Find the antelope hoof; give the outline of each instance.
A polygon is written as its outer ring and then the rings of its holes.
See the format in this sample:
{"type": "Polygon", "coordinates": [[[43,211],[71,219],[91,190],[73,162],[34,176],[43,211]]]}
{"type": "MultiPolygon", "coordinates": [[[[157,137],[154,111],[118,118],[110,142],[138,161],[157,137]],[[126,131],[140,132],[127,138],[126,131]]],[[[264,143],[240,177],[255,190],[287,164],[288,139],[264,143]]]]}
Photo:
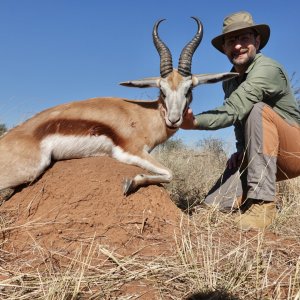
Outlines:
{"type": "Polygon", "coordinates": [[[12,196],[14,192],[14,189],[12,188],[5,188],[7,189],[0,190],[0,206],[12,196]]]}
{"type": "Polygon", "coordinates": [[[130,194],[130,193],[134,191],[134,187],[133,180],[131,179],[125,179],[123,182],[123,194],[126,196],[130,194]]]}

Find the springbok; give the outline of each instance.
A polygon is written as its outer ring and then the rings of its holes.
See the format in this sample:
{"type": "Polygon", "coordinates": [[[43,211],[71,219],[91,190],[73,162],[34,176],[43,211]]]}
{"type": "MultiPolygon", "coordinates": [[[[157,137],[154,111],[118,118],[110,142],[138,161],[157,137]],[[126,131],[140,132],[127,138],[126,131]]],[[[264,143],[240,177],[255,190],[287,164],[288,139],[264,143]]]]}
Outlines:
{"type": "Polygon", "coordinates": [[[59,105],[41,112],[8,132],[0,140],[0,191],[33,181],[46,170],[52,161],[106,155],[110,156],[124,163],[136,165],[150,171],[153,175],[140,174],[130,179],[126,179],[123,184],[123,193],[127,195],[135,191],[138,187],[151,184],[166,183],[170,182],[172,178],[172,172],[153,158],[149,152],[156,146],[164,142],[177,131],[182,123],[184,114],[192,100],[192,89],[202,83],[212,83],[232,78],[236,73],[201,74],[191,75],[192,56],[200,43],[203,35],[203,25],[197,17],[191,17],[197,22],[198,28],[197,32],[193,38],[184,48],[181,53],[177,70],[172,67],[172,57],[170,51],[158,35],[158,28],[163,19],[156,22],[153,29],[153,38],[154,44],[160,56],[160,77],[155,77],[119,83],[124,86],[144,88],[149,87],[156,87],[160,89],[159,97],[156,101],[131,100],[120,98],[96,98],[59,105]]]}

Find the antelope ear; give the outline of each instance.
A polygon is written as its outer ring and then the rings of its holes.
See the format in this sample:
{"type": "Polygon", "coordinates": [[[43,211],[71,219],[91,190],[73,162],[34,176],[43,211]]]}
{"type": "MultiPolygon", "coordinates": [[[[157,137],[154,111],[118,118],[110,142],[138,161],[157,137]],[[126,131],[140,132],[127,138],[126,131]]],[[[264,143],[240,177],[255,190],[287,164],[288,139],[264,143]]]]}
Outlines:
{"type": "Polygon", "coordinates": [[[239,73],[231,72],[225,72],[227,73],[222,73],[204,74],[198,74],[192,75],[193,88],[201,84],[216,83],[216,82],[228,80],[239,75],[239,73]]]}
{"type": "Polygon", "coordinates": [[[149,77],[151,78],[146,78],[138,80],[127,81],[125,82],[121,82],[120,85],[130,87],[146,88],[149,87],[160,87],[160,83],[161,77],[149,77]]]}

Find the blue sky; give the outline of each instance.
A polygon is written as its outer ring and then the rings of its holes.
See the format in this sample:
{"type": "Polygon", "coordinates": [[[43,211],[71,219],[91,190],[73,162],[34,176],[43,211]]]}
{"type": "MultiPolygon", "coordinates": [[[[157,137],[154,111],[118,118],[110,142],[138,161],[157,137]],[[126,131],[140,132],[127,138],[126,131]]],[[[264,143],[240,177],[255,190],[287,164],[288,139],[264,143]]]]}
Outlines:
{"type": "MultiPolygon", "coordinates": [[[[117,96],[135,99],[154,99],[159,91],[155,89],[136,89],[119,86],[118,82],[159,75],[159,58],[152,41],[152,28],[157,19],[166,18],[159,28],[159,33],[172,52],[174,67],[176,67],[181,50],[196,32],[196,23],[189,17],[198,16],[204,24],[204,38],[193,58],[192,73],[223,72],[229,70],[231,66],[226,57],[213,48],[210,42],[212,38],[220,34],[224,17],[233,12],[247,10],[252,14],[256,23],[265,23],[271,26],[271,36],[269,42],[262,52],[266,55],[278,60],[285,68],[288,74],[296,73],[296,78],[300,81],[300,61],[299,57],[300,39],[300,1],[263,0],[241,1],[230,0],[214,1],[191,0],[187,1],[167,0],[113,0],[107,1],[97,0],[0,0],[0,123],[4,123],[10,128],[20,123],[39,111],[61,103],[101,96],[117,96]]],[[[223,99],[221,83],[212,85],[200,86],[194,90],[193,111],[197,113],[222,105],[223,99]]],[[[233,145],[233,130],[230,128],[211,132],[203,131],[179,131],[176,136],[190,143],[209,136],[222,138],[233,145]]]]}

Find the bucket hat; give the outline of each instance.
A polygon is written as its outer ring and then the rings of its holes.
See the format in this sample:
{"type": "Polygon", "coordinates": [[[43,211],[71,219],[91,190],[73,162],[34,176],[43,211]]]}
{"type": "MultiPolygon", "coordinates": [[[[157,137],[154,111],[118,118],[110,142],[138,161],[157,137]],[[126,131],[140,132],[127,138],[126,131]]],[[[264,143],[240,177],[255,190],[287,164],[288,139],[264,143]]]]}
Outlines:
{"type": "Polygon", "coordinates": [[[214,47],[221,52],[224,53],[222,45],[224,41],[224,36],[229,33],[249,28],[255,30],[260,36],[260,45],[259,50],[263,48],[267,43],[269,39],[270,35],[270,27],[266,24],[255,24],[251,14],[245,11],[241,11],[232,14],[224,18],[223,25],[222,34],[214,38],[211,42],[214,47]]]}

